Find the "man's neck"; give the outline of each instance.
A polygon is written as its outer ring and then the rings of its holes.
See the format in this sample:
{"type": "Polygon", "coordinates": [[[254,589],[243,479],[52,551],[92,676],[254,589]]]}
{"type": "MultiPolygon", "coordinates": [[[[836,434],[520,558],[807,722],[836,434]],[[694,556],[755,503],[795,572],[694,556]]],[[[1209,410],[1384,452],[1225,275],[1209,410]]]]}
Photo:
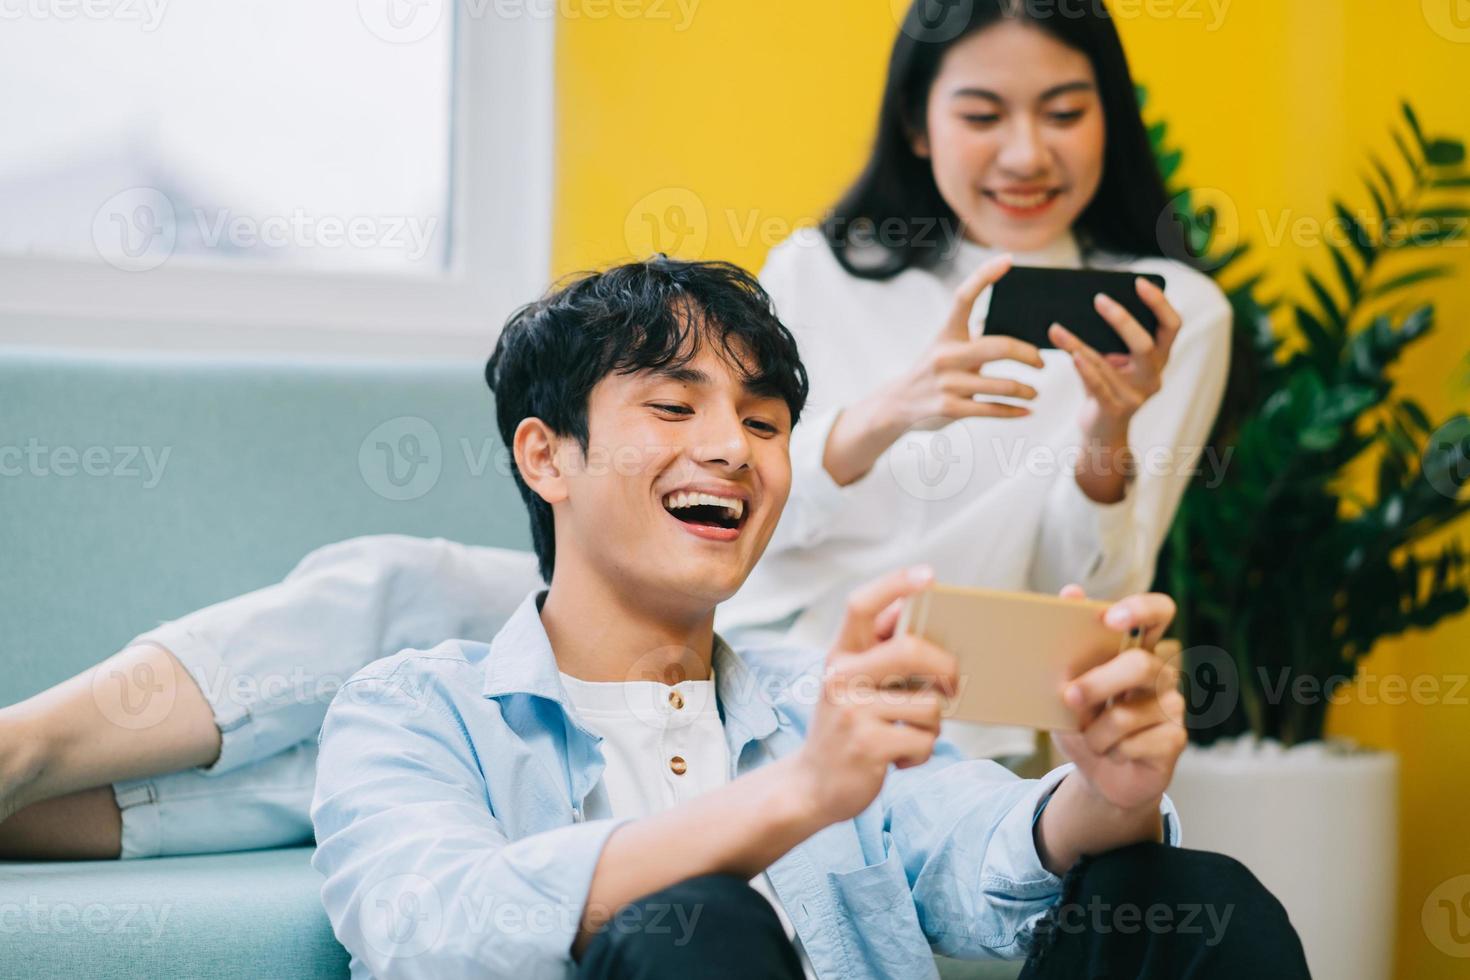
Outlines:
{"type": "Polygon", "coordinates": [[[598,682],[657,681],[672,684],[685,680],[705,680],[711,678],[714,609],[691,611],[648,604],[646,598],[619,589],[593,570],[559,560],[540,614],[560,670],[579,679],[598,682]]]}

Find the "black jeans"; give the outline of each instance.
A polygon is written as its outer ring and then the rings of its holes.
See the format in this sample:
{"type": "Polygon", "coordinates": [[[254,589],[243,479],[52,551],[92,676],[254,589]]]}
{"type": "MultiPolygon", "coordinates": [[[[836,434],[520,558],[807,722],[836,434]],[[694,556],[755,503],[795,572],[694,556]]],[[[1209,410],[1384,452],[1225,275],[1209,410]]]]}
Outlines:
{"type": "Polygon", "coordinates": [[[800,980],[804,976],[795,950],[770,903],[744,880],[734,875],[714,874],[689,879],[640,899],[621,909],[590,943],[580,963],[579,980],[752,980],[756,978],[786,978],[800,980]]]}
{"type": "Polygon", "coordinates": [[[1143,843],[1081,861],[1065,878],[1061,901],[1041,922],[1021,980],[1194,980],[1198,978],[1239,978],[1265,980],[1310,977],[1301,944],[1280,902],[1240,862],[1220,854],[1143,843]]]}
{"type": "MultiPolygon", "coordinates": [[[[1065,879],[1061,902],[1042,920],[1021,980],[1199,980],[1203,978],[1262,980],[1309,977],[1302,948],[1282,906],[1242,864],[1221,855],[1141,843],[1081,862],[1065,879]]],[[[629,904],[597,935],[584,954],[578,975],[581,980],[653,980],[776,978],[802,980],[799,961],[770,904],[743,880],[729,874],[692,878],[629,904]]]]}

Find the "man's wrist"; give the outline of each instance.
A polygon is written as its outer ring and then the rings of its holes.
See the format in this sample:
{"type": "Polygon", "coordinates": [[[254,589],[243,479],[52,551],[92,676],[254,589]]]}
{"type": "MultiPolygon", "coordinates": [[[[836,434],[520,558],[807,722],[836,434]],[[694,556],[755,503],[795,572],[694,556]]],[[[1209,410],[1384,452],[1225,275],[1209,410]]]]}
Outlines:
{"type": "Polygon", "coordinates": [[[773,785],[774,793],[769,805],[759,808],[768,831],[777,837],[799,843],[833,822],[825,814],[798,752],[778,760],[767,768],[777,776],[773,785]]]}
{"type": "Polygon", "coordinates": [[[1164,827],[1161,809],[1162,798],[1131,808],[1120,807],[1105,798],[1079,771],[1068,774],[1058,786],[1033,826],[1033,834],[1038,856],[1045,868],[1055,874],[1062,875],[1083,856],[1099,854],[1132,844],[1152,840],[1164,840],[1164,827]]]}

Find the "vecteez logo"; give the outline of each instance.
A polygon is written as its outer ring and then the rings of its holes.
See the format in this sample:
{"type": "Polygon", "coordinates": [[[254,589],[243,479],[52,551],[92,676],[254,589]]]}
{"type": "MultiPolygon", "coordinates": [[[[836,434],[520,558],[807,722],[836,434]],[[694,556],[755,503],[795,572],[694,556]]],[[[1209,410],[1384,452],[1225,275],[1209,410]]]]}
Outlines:
{"type": "Polygon", "coordinates": [[[425,419],[413,416],[400,416],[382,423],[373,429],[360,444],[358,457],[359,471],[370,490],[387,500],[406,501],[424,496],[436,485],[442,472],[443,456],[441,440],[435,427],[425,419]]]}

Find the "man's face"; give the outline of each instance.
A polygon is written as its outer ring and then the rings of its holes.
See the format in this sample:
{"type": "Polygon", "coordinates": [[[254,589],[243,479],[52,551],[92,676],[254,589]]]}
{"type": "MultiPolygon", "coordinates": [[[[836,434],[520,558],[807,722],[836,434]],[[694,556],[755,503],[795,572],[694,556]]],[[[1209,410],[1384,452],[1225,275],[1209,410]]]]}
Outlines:
{"type": "Polygon", "coordinates": [[[790,489],[790,411],[783,398],[751,392],[715,340],[706,339],[697,356],[680,369],[608,375],[593,388],[588,403],[589,448],[584,456],[574,438],[560,439],[559,457],[566,475],[566,499],[555,507],[557,568],[567,559],[595,569],[619,590],[678,614],[702,614],[736,593],[761,555],[774,530],[790,489]]]}

